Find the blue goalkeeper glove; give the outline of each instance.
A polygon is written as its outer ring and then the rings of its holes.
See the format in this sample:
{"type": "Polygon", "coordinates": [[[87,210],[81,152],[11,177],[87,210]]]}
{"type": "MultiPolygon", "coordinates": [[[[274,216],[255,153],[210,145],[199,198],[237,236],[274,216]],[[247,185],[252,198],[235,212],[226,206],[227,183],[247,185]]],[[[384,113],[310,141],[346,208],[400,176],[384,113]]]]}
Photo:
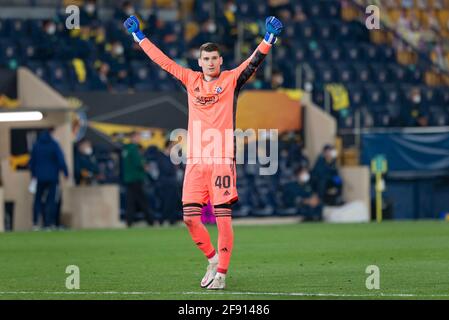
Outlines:
{"type": "Polygon", "coordinates": [[[264,39],[267,43],[274,44],[277,40],[277,35],[278,37],[281,33],[283,29],[283,25],[281,21],[275,17],[271,16],[266,19],[266,24],[265,22],[266,28],[266,33],[264,39]]]}
{"type": "Polygon", "coordinates": [[[141,40],[145,39],[145,35],[141,32],[138,19],[133,15],[132,14],[124,23],[124,27],[127,29],[128,33],[132,34],[135,41],[138,42],[143,41],[141,40]]]}

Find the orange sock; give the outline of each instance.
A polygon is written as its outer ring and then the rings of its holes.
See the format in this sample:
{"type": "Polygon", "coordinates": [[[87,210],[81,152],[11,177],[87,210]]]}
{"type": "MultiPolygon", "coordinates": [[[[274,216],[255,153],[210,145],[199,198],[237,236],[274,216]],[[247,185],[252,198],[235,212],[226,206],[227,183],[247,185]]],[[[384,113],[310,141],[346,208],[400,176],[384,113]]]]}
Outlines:
{"type": "Polygon", "coordinates": [[[200,250],[204,253],[205,257],[209,259],[215,256],[215,250],[210,240],[210,236],[208,231],[201,221],[201,205],[189,206],[188,205],[183,207],[184,215],[184,221],[188,229],[192,239],[200,250]]]}
{"type": "Polygon", "coordinates": [[[217,272],[224,274],[227,272],[231,257],[232,253],[233,243],[234,238],[233,233],[231,213],[231,208],[223,208],[216,207],[215,212],[218,231],[218,249],[219,261],[218,265],[217,272]]]}

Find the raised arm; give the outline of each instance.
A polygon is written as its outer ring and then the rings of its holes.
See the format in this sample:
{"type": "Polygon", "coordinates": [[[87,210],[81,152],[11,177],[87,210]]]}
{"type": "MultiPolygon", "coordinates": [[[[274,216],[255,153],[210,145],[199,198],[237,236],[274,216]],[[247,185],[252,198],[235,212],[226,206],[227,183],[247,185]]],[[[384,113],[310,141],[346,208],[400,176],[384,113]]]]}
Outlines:
{"type": "Polygon", "coordinates": [[[244,84],[251,76],[255,72],[266,56],[269,52],[272,46],[277,40],[277,36],[282,32],[283,26],[281,22],[275,16],[271,16],[266,19],[266,33],[263,41],[259,45],[250,57],[232,71],[235,73],[236,81],[236,88],[240,89],[244,84]]]}
{"type": "Polygon", "coordinates": [[[128,32],[133,35],[134,40],[139,43],[139,45],[144,51],[151,60],[157,64],[164,70],[171,74],[185,85],[187,85],[189,75],[194,72],[191,70],[183,67],[179,65],[174,61],[167,56],[142,33],[139,27],[139,21],[135,16],[131,16],[123,23],[128,32]]]}

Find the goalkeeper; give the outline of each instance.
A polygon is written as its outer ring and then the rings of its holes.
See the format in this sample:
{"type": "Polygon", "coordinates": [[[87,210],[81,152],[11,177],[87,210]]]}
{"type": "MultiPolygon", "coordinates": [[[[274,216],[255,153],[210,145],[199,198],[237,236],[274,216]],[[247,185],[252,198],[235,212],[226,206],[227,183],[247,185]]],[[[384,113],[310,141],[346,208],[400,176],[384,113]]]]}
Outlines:
{"type": "Polygon", "coordinates": [[[225,137],[235,130],[236,107],[239,91],[260,65],[281,33],[283,26],[279,20],[272,16],[266,19],[266,31],[264,39],[249,58],[233,70],[221,71],[223,61],[218,44],[206,43],[200,47],[198,63],[203,72],[198,72],[182,67],[169,58],[154,45],[140,30],[138,18],[131,16],[123,24],[150,59],[181,82],[187,91],[189,115],[187,141],[187,164],[184,178],[182,199],[184,221],[195,244],[203,253],[209,262],[206,273],[200,283],[201,287],[214,290],[225,288],[225,280],[233,248],[232,206],[238,199],[236,184],[235,155],[234,138],[225,137]],[[201,221],[201,209],[210,201],[214,208],[218,231],[218,252],[214,248],[207,230],[201,221]],[[221,135],[221,143],[210,152],[209,140],[197,142],[193,137],[194,131],[201,137],[209,130],[218,130],[221,135]],[[208,149],[207,155],[202,154],[208,149]]]}

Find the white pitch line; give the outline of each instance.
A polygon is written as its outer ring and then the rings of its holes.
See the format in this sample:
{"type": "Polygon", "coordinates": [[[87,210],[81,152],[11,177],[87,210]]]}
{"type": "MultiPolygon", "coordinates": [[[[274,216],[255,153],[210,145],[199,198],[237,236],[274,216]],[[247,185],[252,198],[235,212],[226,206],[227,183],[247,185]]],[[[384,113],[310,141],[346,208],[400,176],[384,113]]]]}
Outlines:
{"type": "Polygon", "coordinates": [[[331,293],[315,293],[293,292],[288,293],[276,292],[234,292],[230,291],[210,292],[158,292],[148,291],[138,292],[140,291],[132,292],[107,291],[101,292],[69,291],[64,291],[60,292],[50,291],[0,291],[0,295],[160,295],[164,294],[175,295],[247,295],[278,296],[291,296],[314,297],[413,297],[417,298],[432,297],[449,297],[449,294],[420,294],[398,293],[349,294],[331,293]]]}

